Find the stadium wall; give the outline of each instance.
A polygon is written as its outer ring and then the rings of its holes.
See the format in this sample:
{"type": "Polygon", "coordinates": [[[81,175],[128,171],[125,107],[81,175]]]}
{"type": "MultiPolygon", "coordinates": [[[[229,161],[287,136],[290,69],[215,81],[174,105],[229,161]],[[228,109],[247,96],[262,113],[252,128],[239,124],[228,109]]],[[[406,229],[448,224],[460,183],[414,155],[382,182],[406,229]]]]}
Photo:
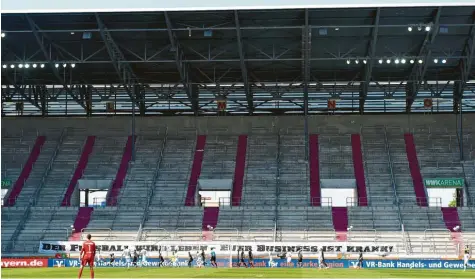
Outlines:
{"type": "MultiPolygon", "coordinates": [[[[157,129],[168,127],[169,134],[181,133],[185,129],[195,129],[200,134],[231,134],[266,133],[279,130],[283,132],[304,132],[304,116],[237,116],[221,117],[215,116],[200,117],[178,116],[176,117],[136,117],[136,134],[157,134],[157,129]]],[[[446,129],[455,133],[457,116],[449,114],[442,115],[337,115],[329,115],[309,116],[309,134],[318,133],[327,126],[337,129],[342,133],[359,133],[362,126],[367,127],[382,126],[395,127],[403,129],[416,129],[421,126],[429,126],[446,129]]],[[[122,132],[128,135],[131,130],[131,117],[125,117],[59,118],[2,118],[3,130],[12,131],[37,129],[41,133],[47,133],[48,130],[69,127],[87,130],[107,134],[111,132],[122,132]]],[[[463,116],[464,130],[473,129],[473,124],[475,120],[475,114],[467,114],[463,116]]]]}

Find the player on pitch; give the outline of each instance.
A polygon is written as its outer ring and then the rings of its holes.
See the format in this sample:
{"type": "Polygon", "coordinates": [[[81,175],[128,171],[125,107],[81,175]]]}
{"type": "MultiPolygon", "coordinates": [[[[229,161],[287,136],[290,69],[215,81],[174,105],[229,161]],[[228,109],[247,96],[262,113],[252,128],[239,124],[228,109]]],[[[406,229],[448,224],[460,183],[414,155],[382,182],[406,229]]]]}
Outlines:
{"type": "Polygon", "coordinates": [[[96,246],[94,242],[90,240],[92,235],[88,234],[87,239],[83,244],[80,254],[81,261],[81,265],[79,273],[78,278],[81,278],[84,266],[88,264],[90,268],[90,273],[91,279],[95,278],[94,277],[94,262],[96,250],[96,246]]]}

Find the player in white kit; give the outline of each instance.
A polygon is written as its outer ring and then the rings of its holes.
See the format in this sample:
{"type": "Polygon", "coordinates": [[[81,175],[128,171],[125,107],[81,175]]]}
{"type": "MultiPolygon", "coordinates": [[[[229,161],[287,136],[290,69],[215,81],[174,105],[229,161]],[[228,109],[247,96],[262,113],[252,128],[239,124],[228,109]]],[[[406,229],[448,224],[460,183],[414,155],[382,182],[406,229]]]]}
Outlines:
{"type": "Polygon", "coordinates": [[[469,264],[470,258],[471,257],[469,253],[465,253],[464,256],[464,271],[466,270],[469,264]]]}
{"type": "Polygon", "coordinates": [[[147,251],[144,249],[143,248],[140,252],[141,260],[141,264],[142,266],[146,266],[148,265],[147,258],[147,251]]]}
{"type": "Polygon", "coordinates": [[[196,255],[196,265],[198,268],[202,268],[203,266],[203,261],[202,257],[199,250],[198,252],[197,250],[196,255]]]}
{"type": "Polygon", "coordinates": [[[100,249],[96,249],[96,262],[102,262],[103,260],[102,256],[101,255],[101,251],[100,249]]]}
{"type": "Polygon", "coordinates": [[[292,261],[292,255],[289,251],[286,255],[287,260],[287,264],[290,265],[292,261]]]}
{"type": "Polygon", "coordinates": [[[130,269],[131,259],[131,252],[129,248],[127,247],[129,246],[125,246],[125,249],[123,250],[122,257],[125,258],[125,262],[126,262],[127,269],[130,269]]]}
{"type": "Polygon", "coordinates": [[[276,266],[277,265],[273,260],[273,258],[271,252],[269,252],[269,261],[268,263],[270,268],[272,268],[276,266]]]}

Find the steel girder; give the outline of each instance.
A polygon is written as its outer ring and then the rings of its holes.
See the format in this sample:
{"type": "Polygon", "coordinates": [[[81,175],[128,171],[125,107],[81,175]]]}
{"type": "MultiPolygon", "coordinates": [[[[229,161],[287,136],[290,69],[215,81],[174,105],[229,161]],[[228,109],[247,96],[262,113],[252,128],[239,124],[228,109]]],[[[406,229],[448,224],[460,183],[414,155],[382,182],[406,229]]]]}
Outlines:
{"type": "MultiPolygon", "coordinates": [[[[466,41],[462,55],[466,58],[462,58],[459,64],[461,76],[462,86],[463,88],[468,80],[469,80],[471,68],[473,63],[473,60],[475,60],[475,26],[472,26],[471,29],[469,36],[466,41]]],[[[474,25],[475,23],[475,11],[472,16],[474,25]]]]}
{"type": "Polygon", "coordinates": [[[442,7],[438,7],[433,20],[433,25],[429,33],[428,31],[419,51],[418,57],[420,58],[424,57],[422,65],[416,62],[412,68],[410,76],[408,80],[415,80],[416,82],[408,82],[406,86],[412,86],[412,88],[406,90],[410,95],[407,101],[406,107],[406,111],[410,112],[413,103],[423,82],[427,68],[430,62],[432,52],[431,47],[435,40],[439,32],[439,23],[442,10],[442,7]]]}
{"type": "MultiPolygon", "coordinates": [[[[235,26],[215,26],[203,27],[191,26],[184,28],[172,28],[171,32],[198,31],[205,31],[209,30],[214,31],[235,31],[235,26]]],[[[241,27],[241,30],[291,30],[296,29],[300,30],[305,26],[301,25],[282,25],[266,26],[256,25],[254,26],[249,26],[241,27]]],[[[328,25],[311,25],[310,29],[332,29],[337,28],[344,29],[367,28],[374,28],[375,24],[359,24],[355,25],[335,24],[328,25]]],[[[168,32],[168,28],[112,28],[107,30],[110,32],[168,32]]],[[[49,29],[39,30],[40,33],[65,33],[78,32],[76,33],[85,32],[100,32],[99,28],[85,28],[81,29],[49,29]]],[[[400,24],[380,24],[378,28],[407,28],[408,24],[406,23],[400,24]]],[[[443,25],[449,27],[470,27],[475,24],[457,23],[449,23],[443,25]]],[[[32,32],[31,30],[1,30],[6,33],[27,33],[32,32]]]]}
{"type": "Polygon", "coordinates": [[[95,13],[95,17],[100,31],[101,37],[105,45],[113,66],[117,74],[120,81],[126,90],[135,105],[139,106],[139,107],[143,115],[143,102],[142,97],[138,91],[134,90],[134,86],[140,83],[139,79],[132,69],[130,65],[125,58],[122,52],[118,46],[115,42],[111,34],[101,19],[98,13],[95,13]],[[135,94],[139,93],[139,95],[135,94]]]}
{"type": "Polygon", "coordinates": [[[175,52],[175,60],[176,66],[180,76],[181,81],[185,89],[188,98],[192,105],[193,110],[195,114],[198,114],[198,91],[198,87],[193,87],[190,75],[190,67],[188,63],[184,62],[185,56],[183,49],[176,37],[176,35],[173,30],[173,26],[168,14],[168,12],[164,12],[165,19],[169,38],[172,49],[171,50],[175,52]]]}
{"type": "MultiPolygon", "coordinates": [[[[475,51],[475,27],[472,26],[468,37],[464,45],[464,50],[463,48],[462,54],[467,58],[461,58],[458,65],[459,69],[460,77],[460,81],[455,83],[457,84],[454,86],[453,95],[454,100],[453,102],[454,106],[453,111],[455,113],[460,113],[461,103],[465,86],[470,77],[470,73],[473,61],[475,59],[474,55],[475,51]]],[[[472,19],[473,23],[475,23],[475,12],[473,12],[472,19]]]]}
{"type": "Polygon", "coordinates": [[[240,24],[239,19],[238,12],[239,11],[235,10],[234,13],[237,37],[238,50],[240,59],[240,65],[242,76],[243,81],[245,89],[246,96],[248,107],[250,113],[251,115],[254,109],[253,99],[253,95],[251,89],[249,85],[247,68],[244,59],[245,59],[243,49],[242,37],[240,24]]]}
{"type": "Polygon", "coordinates": [[[305,25],[302,31],[302,73],[304,89],[304,110],[306,115],[308,112],[308,102],[310,71],[310,67],[311,61],[310,61],[312,45],[311,47],[312,31],[309,27],[309,12],[307,8],[305,11],[305,25]]]}
{"type": "Polygon", "coordinates": [[[372,71],[374,63],[373,59],[375,55],[378,35],[379,24],[381,9],[377,7],[374,19],[374,26],[372,30],[372,36],[371,40],[368,44],[367,53],[365,59],[368,58],[367,63],[364,67],[365,72],[364,75],[364,83],[362,83],[360,91],[360,114],[364,114],[364,108],[365,100],[367,96],[368,92],[369,82],[371,81],[372,71]]]}
{"type": "Polygon", "coordinates": [[[31,17],[27,13],[26,18],[33,33],[37,43],[39,46],[45,58],[47,63],[50,67],[54,75],[57,80],[62,86],[67,93],[79,104],[86,109],[86,105],[76,96],[68,86],[63,78],[59,73],[58,69],[55,66],[48,53],[43,41],[47,37],[41,36],[38,30],[40,30],[36,24],[31,17]]]}

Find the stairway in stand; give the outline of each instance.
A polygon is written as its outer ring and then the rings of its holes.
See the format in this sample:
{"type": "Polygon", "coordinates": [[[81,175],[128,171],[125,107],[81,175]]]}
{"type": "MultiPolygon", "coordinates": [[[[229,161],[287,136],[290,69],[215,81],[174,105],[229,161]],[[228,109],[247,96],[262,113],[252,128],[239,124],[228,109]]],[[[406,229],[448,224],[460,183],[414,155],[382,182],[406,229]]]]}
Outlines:
{"type": "Polygon", "coordinates": [[[198,135],[197,137],[195,151],[192,168],[191,170],[187,193],[185,202],[185,206],[195,206],[195,199],[198,182],[201,172],[204,154],[204,150],[206,142],[206,135],[198,135]]]}
{"type": "Polygon", "coordinates": [[[203,235],[203,239],[206,240],[212,240],[213,238],[213,231],[216,227],[218,223],[219,213],[219,207],[205,207],[204,209],[202,225],[203,235]]]}
{"type": "Polygon", "coordinates": [[[352,150],[353,164],[354,170],[357,186],[358,206],[367,206],[368,204],[366,184],[363,161],[363,155],[361,142],[361,138],[359,134],[352,134],[351,137],[352,150]]]}
{"type": "Polygon", "coordinates": [[[321,206],[321,196],[320,179],[319,156],[319,148],[318,135],[309,135],[309,160],[310,182],[310,200],[311,198],[310,204],[313,206],[321,206]]]}
{"type": "Polygon", "coordinates": [[[81,240],[81,236],[82,232],[83,229],[87,228],[88,225],[90,221],[94,208],[90,207],[80,207],[77,214],[74,224],[74,231],[71,236],[69,240],[73,241],[77,241],[81,240]]]}
{"type": "Polygon", "coordinates": [[[461,223],[460,221],[458,211],[456,207],[442,207],[441,209],[444,221],[447,229],[451,232],[451,236],[455,246],[459,246],[460,247],[460,251],[463,251],[464,243],[463,244],[462,229],[461,223]],[[455,228],[457,228],[458,227],[457,231],[455,228]]]}
{"type": "Polygon", "coordinates": [[[118,196],[123,185],[128,172],[129,164],[132,158],[132,140],[136,141],[136,137],[129,136],[124,150],[120,165],[115,178],[112,185],[107,203],[108,206],[116,206],[118,196]]]}
{"type": "Polygon", "coordinates": [[[426,194],[420,169],[415,145],[414,138],[412,134],[405,134],[404,136],[406,149],[406,153],[409,165],[409,167],[413,183],[415,193],[418,205],[426,207],[428,206],[426,194]]]}
{"type": "Polygon", "coordinates": [[[16,200],[20,194],[26,181],[30,175],[33,169],[35,163],[40,155],[42,147],[46,140],[46,136],[38,136],[28,158],[28,159],[23,168],[8,197],[4,198],[5,202],[4,206],[15,206],[16,200]]]}
{"type": "Polygon", "coordinates": [[[335,230],[336,234],[336,237],[337,241],[346,241],[347,239],[348,223],[348,211],[347,207],[332,207],[332,214],[333,226],[335,230]]]}
{"type": "Polygon", "coordinates": [[[248,136],[246,135],[240,135],[238,140],[238,144],[236,154],[236,160],[234,178],[233,182],[232,201],[232,206],[239,206],[241,202],[242,197],[244,177],[245,173],[246,159],[247,150],[248,136]]]}
{"type": "Polygon", "coordinates": [[[78,181],[82,177],[88,163],[89,157],[92,152],[94,145],[96,137],[94,136],[88,136],[85,144],[84,145],[82,153],[72,178],[62,201],[61,206],[70,206],[71,201],[71,197],[78,181]]]}

